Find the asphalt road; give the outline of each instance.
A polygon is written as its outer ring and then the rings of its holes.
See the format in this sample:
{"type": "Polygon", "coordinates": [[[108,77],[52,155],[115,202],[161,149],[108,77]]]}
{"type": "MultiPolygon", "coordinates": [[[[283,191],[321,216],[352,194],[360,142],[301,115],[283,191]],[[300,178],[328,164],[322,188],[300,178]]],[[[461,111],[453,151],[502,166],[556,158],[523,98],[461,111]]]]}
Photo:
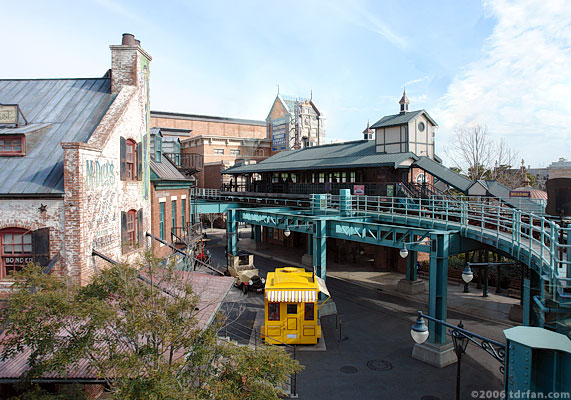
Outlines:
{"type": "MultiPolygon", "coordinates": [[[[443,368],[437,368],[411,358],[413,342],[409,332],[418,309],[426,310],[427,306],[393,295],[329,277],[326,282],[339,312],[340,329],[335,316],[323,317],[322,322],[327,351],[296,351],[296,357],[305,368],[298,376],[297,388],[300,399],[421,399],[427,400],[455,398],[456,377],[456,364],[443,368]]],[[[476,392],[502,390],[502,376],[499,371],[500,363],[474,345],[469,345],[461,366],[462,381],[461,386],[462,399],[473,399],[476,392]]],[[[228,312],[230,321],[237,321],[233,328],[229,325],[227,335],[246,344],[249,337],[248,327],[253,326],[256,312],[263,312],[263,298],[261,294],[249,293],[246,297],[237,289],[233,289],[222,308],[228,312]]],[[[469,316],[449,312],[448,321],[455,324],[462,318],[465,328],[504,343],[501,326],[469,316]]],[[[215,266],[225,264],[224,245],[220,237],[213,236],[209,246],[215,266]]],[[[263,278],[281,264],[266,257],[255,256],[255,264],[263,278]]]]}

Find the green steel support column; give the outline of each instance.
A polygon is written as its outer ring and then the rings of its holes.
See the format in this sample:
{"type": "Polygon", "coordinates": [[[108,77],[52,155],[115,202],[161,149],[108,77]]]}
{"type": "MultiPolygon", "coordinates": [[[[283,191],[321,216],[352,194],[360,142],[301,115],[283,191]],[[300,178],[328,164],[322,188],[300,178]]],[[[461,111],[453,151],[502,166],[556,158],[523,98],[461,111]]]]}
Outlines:
{"type": "Polygon", "coordinates": [[[523,325],[528,326],[530,325],[530,319],[531,303],[530,305],[531,297],[531,279],[524,277],[522,284],[522,288],[523,316],[523,325]]]}
{"type": "Polygon", "coordinates": [[[313,253],[313,235],[309,234],[307,234],[307,253],[308,255],[312,255],[313,253]]]}
{"type": "MultiPolygon", "coordinates": [[[[429,288],[429,315],[443,321],[447,321],[447,285],[449,246],[449,234],[445,232],[430,232],[430,238],[431,242],[430,263],[429,288]]],[[[433,321],[429,321],[429,342],[436,344],[444,344],[446,341],[446,327],[441,324],[436,325],[433,321]]]]}
{"type": "Polygon", "coordinates": [[[254,237],[255,243],[260,243],[261,241],[261,225],[254,225],[254,237]]]}
{"type": "Polygon", "coordinates": [[[417,267],[416,269],[417,261],[417,251],[409,251],[408,256],[406,260],[407,265],[406,270],[406,279],[410,281],[416,281],[417,279],[417,267]]]}
{"type": "Polygon", "coordinates": [[[313,248],[313,266],[317,275],[325,280],[326,278],[326,221],[322,220],[317,220],[315,223],[316,230],[316,234],[312,236],[313,248]]]}
{"type": "Polygon", "coordinates": [[[227,248],[228,254],[233,254],[231,255],[238,256],[237,245],[237,235],[238,229],[236,215],[236,210],[230,208],[227,212],[227,248]]]}

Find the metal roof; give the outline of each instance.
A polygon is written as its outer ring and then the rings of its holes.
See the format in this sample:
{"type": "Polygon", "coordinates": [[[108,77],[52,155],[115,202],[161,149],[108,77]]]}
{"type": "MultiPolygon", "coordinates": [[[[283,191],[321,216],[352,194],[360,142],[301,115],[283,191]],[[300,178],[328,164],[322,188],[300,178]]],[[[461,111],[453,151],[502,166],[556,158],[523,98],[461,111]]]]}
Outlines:
{"type": "MultiPolygon", "coordinates": [[[[94,78],[92,79],[22,79],[0,80],[0,103],[19,104],[21,110],[35,131],[25,132],[27,145],[26,155],[22,157],[0,157],[0,195],[43,195],[50,194],[63,195],[64,190],[63,179],[63,150],[60,142],[87,142],[115,97],[110,91],[111,84],[109,78],[94,78]],[[40,125],[44,128],[37,130],[40,125]]],[[[0,133],[14,133],[11,128],[0,128],[0,133]]]]}
{"type": "Polygon", "coordinates": [[[421,156],[413,165],[420,168],[455,188],[467,194],[468,189],[473,185],[473,181],[463,176],[427,157],[421,156]]]}
{"type": "Polygon", "coordinates": [[[404,153],[384,154],[376,153],[374,141],[361,140],[350,142],[325,145],[296,150],[283,151],[257,164],[232,167],[224,171],[225,174],[238,174],[279,171],[306,170],[328,169],[341,167],[345,168],[389,166],[396,168],[404,161],[410,159],[417,160],[417,156],[410,152],[404,153]]]}
{"type": "Polygon", "coordinates": [[[417,110],[419,111],[414,111],[385,116],[371,126],[371,129],[379,128],[384,127],[394,126],[408,123],[419,115],[424,114],[430,122],[436,126],[438,125],[430,116],[425,110],[417,110]]]}
{"type": "Polygon", "coordinates": [[[164,181],[185,181],[192,182],[192,179],[186,178],[177,168],[175,164],[171,162],[171,161],[164,153],[161,158],[161,162],[156,162],[152,157],[150,160],[150,166],[152,171],[157,175],[158,179],[151,179],[155,181],[157,180],[164,181]]]}
{"type": "MultiPolygon", "coordinates": [[[[188,114],[171,112],[155,111],[151,111],[151,117],[160,118],[182,119],[189,120],[194,120],[211,122],[232,123],[252,125],[266,126],[266,121],[234,118],[214,116],[201,115],[193,114],[188,114]]],[[[172,128],[168,128],[166,129],[172,130],[172,128]]]]}
{"type": "Polygon", "coordinates": [[[510,188],[494,180],[486,180],[485,184],[488,191],[492,196],[500,198],[506,203],[511,206],[526,212],[536,212],[541,209],[541,203],[535,200],[528,198],[510,198],[510,188]]]}

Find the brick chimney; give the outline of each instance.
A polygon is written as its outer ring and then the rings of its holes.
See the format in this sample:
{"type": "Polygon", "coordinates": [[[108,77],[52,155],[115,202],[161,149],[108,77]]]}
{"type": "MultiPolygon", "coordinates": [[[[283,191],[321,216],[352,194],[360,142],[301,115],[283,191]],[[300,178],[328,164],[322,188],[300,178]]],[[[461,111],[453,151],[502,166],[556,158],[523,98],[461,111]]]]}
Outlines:
{"type": "Polygon", "coordinates": [[[124,33],[122,37],[122,41],[121,45],[110,45],[112,59],[111,76],[112,82],[111,89],[112,93],[118,93],[123,86],[139,86],[143,84],[148,76],[149,63],[153,58],[141,48],[140,41],[136,39],[134,35],[129,33],[124,33]]]}

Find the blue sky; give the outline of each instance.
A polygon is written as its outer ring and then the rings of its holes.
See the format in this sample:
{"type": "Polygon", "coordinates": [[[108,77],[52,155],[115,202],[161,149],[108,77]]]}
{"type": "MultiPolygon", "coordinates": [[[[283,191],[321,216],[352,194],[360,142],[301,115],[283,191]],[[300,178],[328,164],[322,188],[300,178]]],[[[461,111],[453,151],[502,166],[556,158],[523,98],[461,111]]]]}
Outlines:
{"type": "Polygon", "coordinates": [[[411,103],[411,110],[425,108],[440,125],[437,135],[437,152],[443,155],[457,128],[485,124],[495,137],[503,137],[531,166],[545,166],[561,157],[571,158],[571,12],[563,0],[429,1],[292,1],[282,2],[260,1],[123,1],[101,0],[79,1],[3,1],[0,31],[4,39],[0,67],[1,78],[80,77],[100,77],[110,66],[109,44],[119,44],[123,32],[133,33],[152,56],[151,75],[152,110],[156,110],[257,119],[265,119],[279,85],[281,93],[307,97],[312,89],[314,101],[326,116],[327,141],[359,139],[366,124],[398,111],[398,102],[405,84],[411,103]]]}

